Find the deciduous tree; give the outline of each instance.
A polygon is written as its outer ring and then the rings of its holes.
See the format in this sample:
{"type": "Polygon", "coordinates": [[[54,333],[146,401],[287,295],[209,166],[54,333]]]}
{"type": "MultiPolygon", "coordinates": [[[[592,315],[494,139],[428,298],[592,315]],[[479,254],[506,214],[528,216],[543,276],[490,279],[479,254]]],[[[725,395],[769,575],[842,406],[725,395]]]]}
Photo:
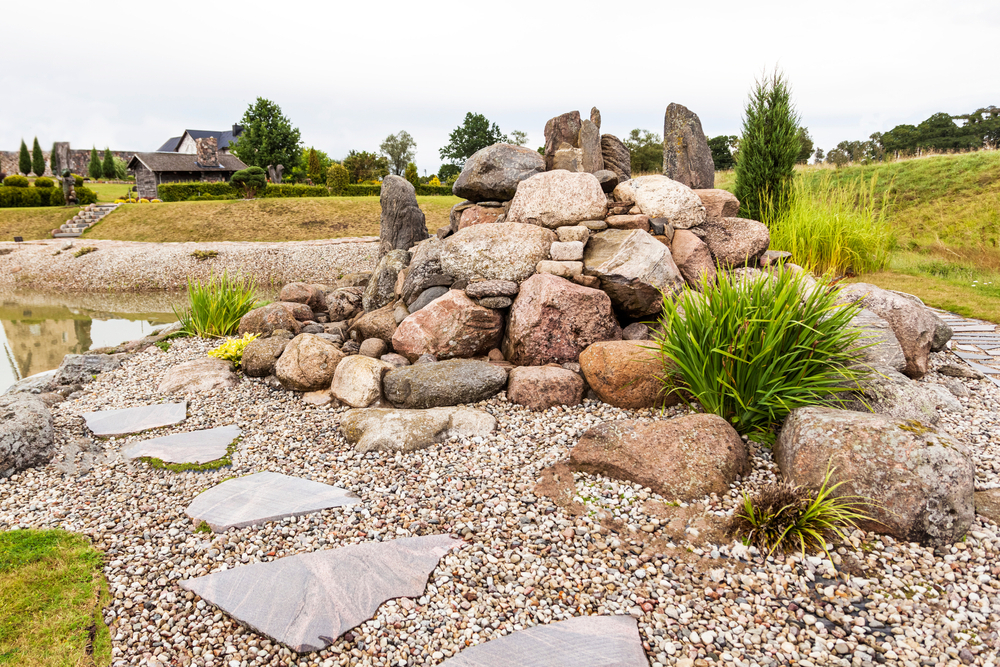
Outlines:
{"type": "Polygon", "coordinates": [[[631,170],[633,175],[645,173],[661,173],[663,158],[663,146],[662,139],[659,135],[646,130],[635,128],[623,142],[630,152],[631,160],[631,170]]]}
{"type": "Polygon", "coordinates": [[[528,141],[528,137],[527,133],[519,130],[515,130],[510,133],[509,138],[509,143],[519,146],[524,146],[528,141]]]}
{"type": "Polygon", "coordinates": [[[357,152],[352,149],[343,161],[343,165],[348,171],[352,183],[359,183],[364,181],[380,179],[389,174],[389,164],[387,158],[365,151],[357,152]]]}
{"type": "Polygon", "coordinates": [[[404,178],[416,187],[420,182],[417,166],[412,161],[406,165],[404,178]]]}
{"type": "Polygon", "coordinates": [[[797,160],[797,163],[802,164],[807,164],[810,157],[812,156],[813,152],[814,143],[806,127],[800,127],[797,134],[800,145],[800,149],[797,160]]]}
{"type": "Polygon", "coordinates": [[[381,152],[387,159],[392,175],[402,175],[408,164],[414,160],[415,156],[416,142],[406,131],[400,131],[396,135],[391,134],[382,142],[379,148],[381,152]]]}
{"type": "Polygon", "coordinates": [[[708,139],[708,144],[711,151],[715,170],[720,171],[732,169],[735,165],[735,161],[732,152],[731,148],[737,138],[736,136],[731,136],[722,135],[708,139]]]}
{"type": "Polygon", "coordinates": [[[289,170],[300,162],[302,150],[300,143],[300,133],[281,112],[281,108],[275,103],[259,96],[255,103],[251,104],[245,112],[240,123],[244,128],[231,151],[246,164],[265,168],[271,165],[283,165],[289,170]]]}
{"type": "Polygon", "coordinates": [[[450,133],[448,144],[439,150],[439,154],[442,160],[459,166],[476,152],[493,144],[506,142],[507,138],[495,123],[491,123],[484,115],[468,112],[462,124],[450,133]]]}

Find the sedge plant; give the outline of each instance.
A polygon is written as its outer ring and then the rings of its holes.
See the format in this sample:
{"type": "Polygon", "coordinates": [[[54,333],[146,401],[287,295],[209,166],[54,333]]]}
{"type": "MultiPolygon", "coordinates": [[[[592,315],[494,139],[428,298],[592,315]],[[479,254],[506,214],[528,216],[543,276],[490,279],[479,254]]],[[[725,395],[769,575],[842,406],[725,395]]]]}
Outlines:
{"type": "Polygon", "coordinates": [[[254,307],[257,301],[256,292],[257,288],[255,280],[232,277],[225,272],[219,276],[213,275],[205,282],[189,279],[187,288],[189,305],[183,312],[174,311],[180,322],[184,333],[205,338],[217,338],[235,333],[242,317],[254,307]]]}
{"type": "Polygon", "coordinates": [[[703,280],[700,292],[687,289],[673,300],[665,294],[660,324],[653,340],[664,368],[660,378],[666,392],[676,392],[687,402],[697,401],[705,411],[724,417],[739,433],[763,442],[773,442],[774,431],[792,409],[817,404],[844,404],[849,393],[857,389],[867,370],[856,362],[863,345],[860,331],[846,326],[861,309],[857,304],[837,304],[838,289],[822,281],[812,285],[803,272],[781,266],[757,278],[722,275],[714,282],[703,280]]]}

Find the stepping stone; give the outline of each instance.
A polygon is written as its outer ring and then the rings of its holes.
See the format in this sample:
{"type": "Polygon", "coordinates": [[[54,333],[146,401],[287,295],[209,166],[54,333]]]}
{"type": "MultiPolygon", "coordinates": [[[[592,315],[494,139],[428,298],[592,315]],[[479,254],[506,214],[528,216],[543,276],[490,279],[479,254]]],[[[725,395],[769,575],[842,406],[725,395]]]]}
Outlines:
{"type": "Polygon", "coordinates": [[[271,562],[242,566],[179,582],[181,587],[194,593],[220,608],[242,623],[297,652],[310,652],[324,649],[345,632],[373,616],[379,606],[387,600],[399,597],[420,597],[424,592],[429,576],[442,556],[462,542],[447,535],[432,535],[354,545],[287,557],[271,562]]]}
{"type": "Polygon", "coordinates": [[[333,507],[356,504],[361,501],[356,495],[344,489],[313,481],[272,472],[262,472],[226,481],[201,493],[187,506],[186,513],[198,524],[204,520],[214,532],[223,532],[229,529],[257,525],[291,516],[298,516],[333,507]]]}
{"type": "Polygon", "coordinates": [[[583,616],[515,632],[509,635],[466,649],[453,658],[442,663],[440,667],[509,667],[513,665],[520,667],[648,667],[649,663],[642,645],[636,620],[629,616],[583,616]]]}
{"type": "Polygon", "coordinates": [[[972,368],[984,374],[989,375],[1000,375],[1000,370],[971,361],[965,362],[972,368]]]}
{"type": "Polygon", "coordinates": [[[173,434],[141,442],[123,451],[123,456],[130,459],[142,457],[157,458],[167,463],[188,464],[199,464],[224,458],[231,443],[242,434],[240,429],[234,425],[210,429],[173,434]]]}
{"type": "Polygon", "coordinates": [[[960,358],[967,361],[972,360],[989,360],[993,359],[989,355],[973,354],[966,352],[959,351],[955,351],[954,354],[960,358]]]}
{"type": "Polygon", "coordinates": [[[955,333],[982,332],[996,332],[996,325],[954,325],[952,328],[955,333]]]}
{"type": "Polygon", "coordinates": [[[179,423],[186,418],[186,400],[179,403],[163,403],[147,406],[115,410],[100,411],[82,414],[87,426],[96,436],[105,437],[134,433],[179,423]]]}

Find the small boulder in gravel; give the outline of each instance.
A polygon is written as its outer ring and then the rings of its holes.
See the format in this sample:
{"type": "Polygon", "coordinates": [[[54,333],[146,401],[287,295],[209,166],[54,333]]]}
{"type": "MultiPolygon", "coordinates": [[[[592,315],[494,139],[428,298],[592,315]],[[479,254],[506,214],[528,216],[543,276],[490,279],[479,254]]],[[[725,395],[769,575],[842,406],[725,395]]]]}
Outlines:
{"type": "Polygon", "coordinates": [[[633,482],[648,487],[668,499],[695,500],[713,493],[720,495],[726,494],[737,477],[750,473],[751,467],[746,446],[736,431],[723,418],[710,414],[696,414],[662,421],[646,422],[630,420],[618,420],[601,424],[585,432],[571,452],[570,466],[575,470],[633,482]]]}
{"type": "Polygon", "coordinates": [[[456,359],[431,363],[416,363],[411,366],[391,370],[384,378],[385,397],[394,405],[401,408],[418,409],[449,406],[482,401],[493,396],[505,387],[508,375],[505,370],[489,362],[456,359]]]}
{"type": "Polygon", "coordinates": [[[932,546],[949,545],[961,539],[974,520],[974,464],[966,446],[949,435],[919,422],[875,414],[812,407],[793,410],[786,419],[774,448],[775,462],[790,483],[816,489],[821,486],[828,470],[832,470],[830,485],[845,482],[833,492],[838,496],[858,496],[869,504],[862,510],[873,519],[858,525],[865,530],[887,533],[902,541],[932,546]]]}
{"type": "Polygon", "coordinates": [[[343,358],[337,365],[332,382],[331,388],[332,396],[345,404],[355,408],[365,408],[382,401],[382,383],[384,375],[394,367],[390,364],[364,355],[353,355],[343,358]]]}
{"type": "Polygon", "coordinates": [[[238,380],[232,369],[232,363],[226,360],[209,357],[204,357],[176,365],[167,370],[158,388],[158,392],[166,394],[180,393],[187,394],[213,391],[230,388],[236,385],[238,380]]]}
{"type": "Polygon", "coordinates": [[[285,389],[304,392],[316,391],[330,387],[337,365],[345,355],[334,345],[311,334],[301,334],[290,341],[275,365],[275,374],[285,389]]]}
{"type": "Polygon", "coordinates": [[[301,329],[301,325],[289,311],[279,303],[272,303],[250,311],[241,319],[238,331],[240,335],[248,333],[255,333],[263,335],[270,335],[273,331],[281,329],[289,331],[296,335],[301,329]]]}
{"type": "Polygon", "coordinates": [[[945,376],[979,380],[985,378],[984,374],[964,364],[947,364],[938,368],[937,372],[945,376]]]}
{"type": "Polygon", "coordinates": [[[551,407],[560,405],[573,406],[582,403],[584,387],[583,380],[578,374],[564,368],[549,366],[523,366],[513,368],[509,373],[507,397],[511,403],[522,405],[534,410],[545,410],[551,407]]]}
{"type": "Polygon", "coordinates": [[[663,372],[662,364],[651,343],[636,341],[609,341],[593,343],[580,354],[579,363],[588,385],[601,400],[616,407],[625,408],[645,408],[676,404],[681,399],[675,394],[665,395],[662,383],[658,378],[663,372]]]}
{"type": "Polygon", "coordinates": [[[84,384],[93,380],[95,376],[103,372],[119,368],[122,361],[127,355],[123,354],[71,354],[64,357],[52,380],[52,386],[84,384]]]}
{"type": "Polygon", "coordinates": [[[295,282],[284,285],[280,292],[278,300],[282,302],[294,302],[306,304],[309,308],[315,312],[325,312],[327,308],[325,295],[320,286],[301,282],[295,282]]]}
{"type": "Polygon", "coordinates": [[[409,452],[419,450],[455,437],[463,438],[486,437],[496,430],[497,421],[493,416],[483,411],[465,407],[439,407],[429,409],[413,410],[376,408],[348,410],[339,420],[346,439],[358,452],[381,451],[398,451],[409,452]]]}
{"type": "Polygon", "coordinates": [[[24,393],[0,394],[0,477],[6,478],[23,470],[48,463],[55,454],[54,432],[52,416],[44,402],[35,396],[24,393]]]}

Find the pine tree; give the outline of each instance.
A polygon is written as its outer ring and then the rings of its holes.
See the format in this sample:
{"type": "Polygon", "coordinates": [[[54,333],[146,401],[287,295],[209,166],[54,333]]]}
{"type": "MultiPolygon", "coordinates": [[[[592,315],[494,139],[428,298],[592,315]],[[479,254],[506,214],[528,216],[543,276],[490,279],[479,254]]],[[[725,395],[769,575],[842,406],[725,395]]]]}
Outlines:
{"type": "Polygon", "coordinates": [[[736,166],[735,194],[741,203],[740,216],[768,223],[783,214],[790,204],[794,166],[802,147],[798,134],[799,117],[792,103],[790,86],[784,75],[777,71],[769,77],[765,76],[754,84],[746,107],[736,166]]]}
{"type": "Polygon", "coordinates": [[[61,172],[62,166],[59,162],[58,154],[56,150],[56,144],[54,141],[50,155],[50,165],[51,171],[54,177],[59,178],[61,177],[61,172]]]}
{"type": "Polygon", "coordinates": [[[96,180],[100,178],[102,174],[102,166],[96,147],[92,147],[92,150],[88,167],[88,174],[91,179],[96,180]]]}
{"type": "Polygon", "coordinates": [[[26,176],[30,173],[32,168],[30,155],[27,147],[23,139],[22,139],[19,158],[19,172],[26,176]]]}
{"type": "Polygon", "coordinates": [[[45,161],[43,153],[37,138],[35,137],[32,150],[32,171],[36,177],[43,177],[45,170],[45,161]]]}
{"type": "Polygon", "coordinates": [[[102,173],[105,179],[112,180],[116,178],[116,169],[113,155],[109,148],[105,148],[104,157],[102,167],[102,173]]]}

